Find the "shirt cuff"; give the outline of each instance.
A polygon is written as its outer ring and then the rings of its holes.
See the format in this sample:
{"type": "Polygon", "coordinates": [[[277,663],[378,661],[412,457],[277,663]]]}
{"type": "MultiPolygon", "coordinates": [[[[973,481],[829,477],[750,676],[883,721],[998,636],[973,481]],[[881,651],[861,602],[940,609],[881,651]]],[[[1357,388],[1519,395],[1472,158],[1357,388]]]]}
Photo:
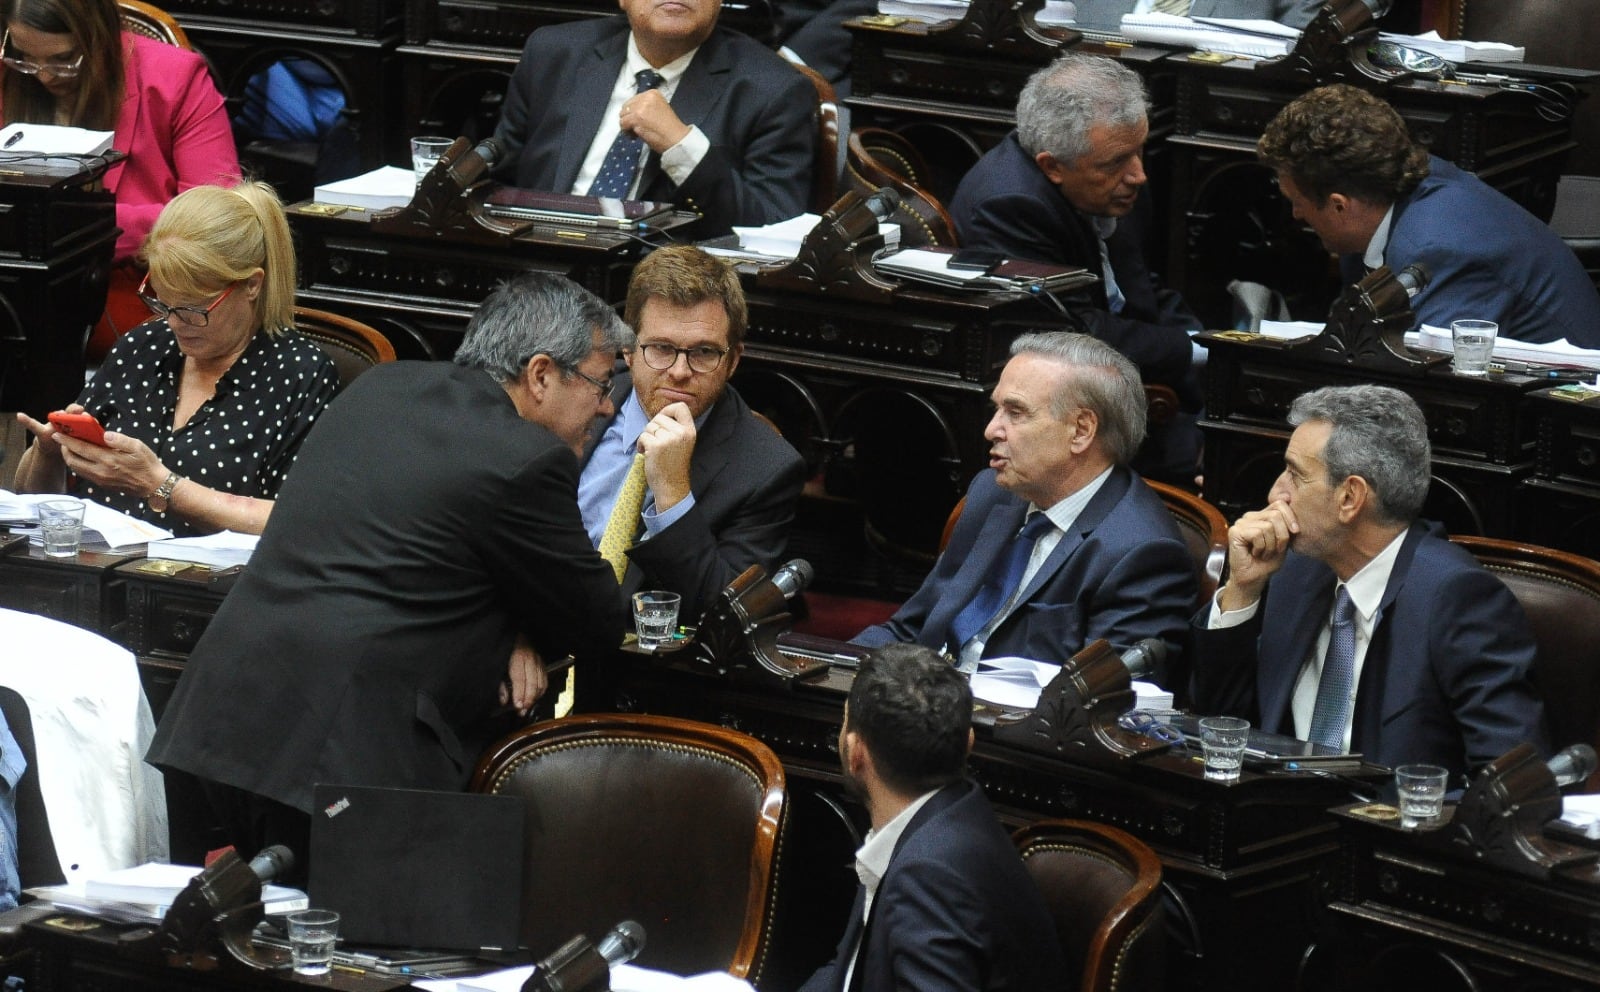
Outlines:
{"type": "Polygon", "coordinates": [[[676,186],[682,186],[709,152],[710,142],[704,133],[696,126],[691,126],[688,134],[679,142],[661,154],[661,167],[676,186]]]}
{"type": "Polygon", "coordinates": [[[659,513],[652,506],[644,510],[641,515],[646,533],[646,538],[651,537],[670,526],[690,511],[695,503],[695,496],[691,493],[670,509],[659,513]]]}
{"type": "Polygon", "coordinates": [[[1222,629],[1237,626],[1251,620],[1255,615],[1259,606],[1259,599],[1240,609],[1232,611],[1223,611],[1220,606],[1220,595],[1223,590],[1219,589],[1215,596],[1209,612],[1208,623],[1208,629],[1222,629]]]}

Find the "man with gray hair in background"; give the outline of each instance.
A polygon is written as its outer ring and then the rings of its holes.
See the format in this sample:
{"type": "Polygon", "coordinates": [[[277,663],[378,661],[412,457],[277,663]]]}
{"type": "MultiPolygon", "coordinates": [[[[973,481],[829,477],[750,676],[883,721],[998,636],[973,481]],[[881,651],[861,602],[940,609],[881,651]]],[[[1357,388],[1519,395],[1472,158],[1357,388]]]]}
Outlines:
{"type": "Polygon", "coordinates": [[[586,535],[577,504],[578,454],[595,417],[611,414],[610,379],[617,352],[632,347],[633,334],[601,300],[563,277],[529,272],[499,287],[476,312],[453,362],[397,362],[368,369],[340,395],[308,438],[279,496],[253,559],[191,655],[146,758],[154,765],[198,778],[214,815],[244,856],[278,842],[291,848],[303,873],[315,782],[445,790],[465,789],[480,751],[545,690],[541,657],[598,656],[615,648],[623,619],[617,581],[586,535]]]}
{"type": "MultiPolygon", "coordinates": [[[[1190,415],[1202,408],[1199,385],[1190,368],[1199,354],[1189,338],[1202,324],[1176,292],[1162,288],[1147,267],[1145,242],[1153,217],[1142,153],[1148,133],[1147,98],[1140,76],[1109,58],[1070,51],[1030,77],[1018,100],[1016,129],[985,155],[961,181],[949,209],[963,247],[994,250],[1006,257],[1085,268],[1101,282],[1060,296],[1077,328],[1112,345],[1135,362],[1144,381],[1168,385],[1178,393],[1182,409],[1190,415]]],[[[1191,416],[1183,416],[1157,433],[1135,463],[1141,472],[1188,485],[1197,471],[1200,438],[1191,416]]]]}
{"type": "Polygon", "coordinates": [[[974,478],[950,543],[919,590],[886,623],[867,628],[852,640],[868,646],[911,641],[950,654],[969,672],[984,657],[1015,656],[1064,663],[1090,642],[1103,638],[1120,651],[1152,636],[1167,642],[1170,664],[1177,659],[1197,594],[1191,558],[1162,500],[1127,464],[1143,438],[1146,421],[1145,399],[1137,371],[1126,357],[1092,337],[1066,331],[1019,336],[991,397],[996,410],[984,433],[990,447],[990,468],[974,478]]]}
{"type": "Polygon", "coordinates": [[[1300,396],[1289,411],[1293,432],[1267,507],[1244,514],[1228,531],[1229,580],[1196,620],[1192,707],[1200,713],[1247,716],[1259,727],[1359,754],[1384,765],[1427,763],[1447,768],[1454,782],[1525,741],[1547,750],[1542,705],[1528,681],[1536,650],[1525,614],[1503,583],[1431,524],[1417,520],[1429,487],[1430,447],[1423,413],[1409,396],[1391,387],[1361,385],[1322,388],[1300,396]]]}

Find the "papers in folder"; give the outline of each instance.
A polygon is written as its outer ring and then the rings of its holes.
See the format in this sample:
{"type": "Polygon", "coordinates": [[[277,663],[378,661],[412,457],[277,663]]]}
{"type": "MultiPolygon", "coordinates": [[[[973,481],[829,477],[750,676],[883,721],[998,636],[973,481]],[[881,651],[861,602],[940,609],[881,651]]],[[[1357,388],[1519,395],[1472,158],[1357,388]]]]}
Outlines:
{"type": "Polygon", "coordinates": [[[76,127],[26,123],[0,127],[0,147],[4,156],[45,155],[93,156],[103,154],[111,148],[114,132],[90,130],[76,127]]]}
{"type": "MultiPolygon", "coordinates": [[[[977,671],[970,676],[970,685],[975,698],[1005,709],[1032,710],[1037,704],[1042,689],[1060,673],[1062,665],[1015,657],[998,657],[980,660],[977,671]]],[[[1132,685],[1136,695],[1136,708],[1151,710],[1167,710],[1173,707],[1173,694],[1150,682],[1134,681],[1132,685]]]]}
{"type": "MultiPolygon", "coordinates": [[[[113,550],[173,537],[168,530],[86,499],[83,542],[87,544],[102,542],[113,550]]],[[[36,503],[49,500],[80,497],[57,494],[16,494],[0,489],[0,521],[8,521],[14,531],[28,534],[31,544],[42,544],[42,537],[37,528],[36,503]]]]}
{"type": "Polygon", "coordinates": [[[1215,19],[1199,20],[1176,15],[1152,12],[1147,14],[1124,14],[1121,20],[1120,33],[1127,39],[1260,58],[1274,58],[1288,54],[1298,42],[1299,31],[1270,21],[1215,19]]]}

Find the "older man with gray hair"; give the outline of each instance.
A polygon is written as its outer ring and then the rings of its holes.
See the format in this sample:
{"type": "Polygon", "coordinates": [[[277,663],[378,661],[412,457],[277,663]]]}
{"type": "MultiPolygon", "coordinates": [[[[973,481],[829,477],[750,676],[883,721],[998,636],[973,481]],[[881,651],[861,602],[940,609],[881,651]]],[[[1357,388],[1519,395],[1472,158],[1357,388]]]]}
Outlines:
{"type": "MultiPolygon", "coordinates": [[[[1069,51],[1029,78],[1017,105],[1017,129],[986,154],[962,180],[949,208],[963,246],[993,250],[1007,257],[1086,268],[1101,281],[1061,298],[1077,328],[1109,343],[1135,362],[1144,381],[1174,387],[1186,412],[1199,411],[1202,397],[1190,368],[1197,354],[1189,335],[1202,326],[1177,293],[1161,288],[1146,265],[1145,241],[1153,215],[1142,158],[1148,131],[1147,98],[1141,77],[1110,58],[1069,51]]],[[[1200,436],[1188,418],[1177,426],[1161,431],[1136,464],[1145,473],[1187,483],[1194,475],[1200,436]]]]}
{"type": "Polygon", "coordinates": [[[996,410],[984,433],[990,444],[990,468],[974,479],[950,543],[919,590],[886,623],[866,629],[853,640],[871,647],[903,640],[947,652],[969,671],[984,657],[1019,656],[1060,663],[1101,637],[1122,650],[1150,636],[1164,640],[1176,661],[1197,593],[1192,563],[1165,504],[1126,464],[1143,439],[1147,417],[1139,374],[1128,359],[1106,344],[1080,333],[1052,332],[1019,336],[992,395],[996,410]]]}
{"type": "Polygon", "coordinates": [[[602,301],[563,277],[530,272],[497,289],[476,312],[453,362],[402,362],[374,367],[349,386],[311,432],[281,492],[252,561],[197,645],[166,711],[146,760],[198,779],[215,816],[241,853],[283,842],[305,863],[313,785],[322,782],[448,790],[465,788],[479,752],[545,690],[541,657],[599,656],[615,647],[623,616],[617,581],[586,535],[577,505],[578,452],[595,417],[611,414],[610,379],[617,352],[632,346],[633,334],[602,301]]]}
{"type": "Polygon", "coordinates": [[[1193,707],[1200,712],[1248,716],[1260,727],[1359,754],[1381,764],[1426,763],[1443,766],[1457,779],[1526,740],[1544,748],[1543,707],[1528,680],[1536,649],[1525,615],[1504,585],[1430,523],[1417,521],[1429,486],[1430,448],[1423,413],[1409,396],[1390,387],[1362,385],[1317,389],[1294,401],[1284,470],[1273,485],[1266,508],[1244,514],[1229,530],[1229,581],[1196,620],[1193,707]]]}

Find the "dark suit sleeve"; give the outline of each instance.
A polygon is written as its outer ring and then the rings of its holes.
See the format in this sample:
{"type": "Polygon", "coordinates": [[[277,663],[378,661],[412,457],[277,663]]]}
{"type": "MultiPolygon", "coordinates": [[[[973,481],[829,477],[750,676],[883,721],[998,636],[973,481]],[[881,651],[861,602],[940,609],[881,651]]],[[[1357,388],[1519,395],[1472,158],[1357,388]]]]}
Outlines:
{"type": "Polygon", "coordinates": [[[1209,603],[1195,616],[1191,631],[1191,649],[1190,708],[1201,714],[1226,714],[1244,717],[1261,726],[1257,690],[1257,648],[1265,604],[1261,602],[1253,619],[1232,627],[1212,629],[1207,627],[1211,607],[1209,603]]]}
{"type": "Polygon", "coordinates": [[[1542,706],[1529,681],[1537,649],[1524,613],[1504,584],[1489,572],[1472,568],[1454,573],[1440,589],[1438,601],[1459,606],[1431,610],[1430,654],[1440,686],[1451,707],[1460,732],[1467,769],[1474,771],[1526,740],[1547,755],[1549,749],[1542,706]]]}
{"type": "MultiPolygon", "coordinates": [[[[1173,540],[1150,540],[1136,546],[1115,565],[1092,594],[1084,644],[1103,639],[1122,652],[1145,638],[1161,639],[1168,647],[1168,665],[1175,667],[1183,656],[1188,642],[1185,620],[1196,598],[1193,563],[1184,545],[1173,540]]],[[[1164,669],[1152,673],[1152,680],[1176,691],[1183,687],[1171,684],[1170,672],[1164,669]]]]}
{"type": "Polygon", "coordinates": [[[505,181],[514,177],[525,145],[530,137],[530,101],[538,91],[536,86],[539,76],[548,70],[548,58],[541,52],[542,46],[537,32],[529,36],[506,90],[494,136],[502,151],[495,173],[505,181]]]}
{"type": "Polygon", "coordinates": [[[712,143],[705,156],[678,189],[678,202],[707,216],[708,234],[727,233],[728,225],[758,226],[794,217],[805,211],[810,191],[816,147],[815,91],[809,79],[785,64],[776,63],[763,72],[731,80],[725,99],[741,113],[727,124],[727,133],[715,134],[703,127],[712,143]]]}
{"type": "Polygon", "coordinates": [[[498,521],[485,522],[481,547],[488,569],[534,647],[549,661],[569,653],[582,657],[602,655],[618,647],[617,632],[626,625],[614,573],[590,543],[576,504],[577,462],[570,449],[551,447],[528,461],[510,480],[498,521]]]}
{"type": "Polygon", "coordinates": [[[874,908],[873,934],[888,933],[893,944],[891,989],[901,992],[980,992],[985,988],[993,942],[984,923],[993,911],[964,874],[971,867],[922,858],[916,863],[901,865],[895,874],[895,884],[880,891],[882,905],[874,908]]]}
{"type": "MultiPolygon", "coordinates": [[[[774,464],[742,463],[736,461],[726,467],[728,473],[751,472],[759,479],[737,506],[714,522],[699,496],[694,507],[667,528],[628,551],[629,557],[644,570],[651,582],[679,592],[684,598],[680,613],[687,618],[698,618],[723,588],[752,564],[761,564],[771,573],[787,544],[796,505],[803,482],[804,462],[787,443],[779,442],[782,457],[774,464]]],[[[750,479],[738,479],[733,482],[748,484],[750,479]]],[[[755,425],[758,430],[769,430],[763,425],[755,425]]]]}
{"type": "Polygon", "coordinates": [[[877,12],[875,0],[835,0],[830,4],[817,8],[809,4],[796,2],[780,3],[782,28],[785,34],[783,44],[798,55],[808,65],[836,84],[847,77],[851,65],[852,43],[851,32],[843,26],[843,21],[877,12]]]}

